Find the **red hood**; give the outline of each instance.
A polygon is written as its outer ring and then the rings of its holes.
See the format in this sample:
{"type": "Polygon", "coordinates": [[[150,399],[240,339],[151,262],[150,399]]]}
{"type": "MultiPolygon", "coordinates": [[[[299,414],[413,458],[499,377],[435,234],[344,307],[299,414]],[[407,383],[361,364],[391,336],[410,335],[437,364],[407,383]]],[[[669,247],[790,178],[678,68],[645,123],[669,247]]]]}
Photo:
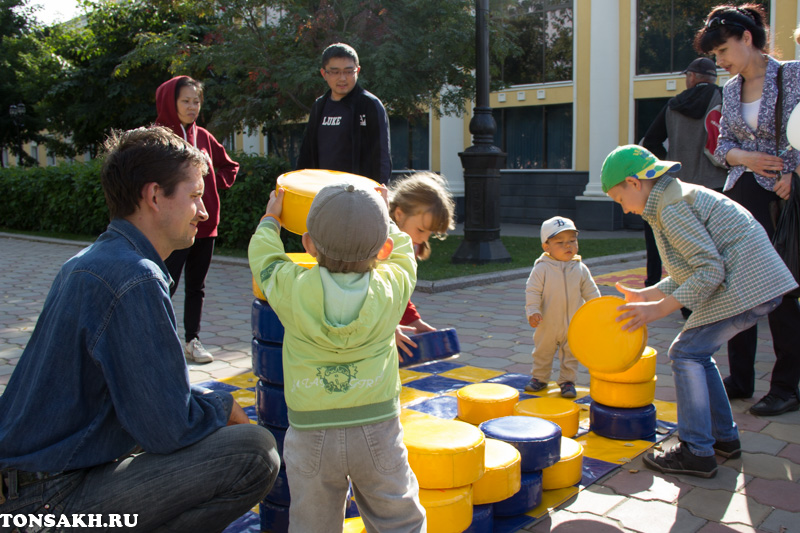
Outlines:
{"type": "Polygon", "coordinates": [[[157,115],[156,124],[168,127],[173,130],[174,133],[183,138],[192,145],[196,145],[196,131],[197,127],[195,123],[186,128],[186,134],[184,134],[184,130],[177,114],[175,88],[178,82],[182,78],[187,78],[187,76],[177,76],[161,84],[156,91],[156,104],[158,116],[157,115]]]}

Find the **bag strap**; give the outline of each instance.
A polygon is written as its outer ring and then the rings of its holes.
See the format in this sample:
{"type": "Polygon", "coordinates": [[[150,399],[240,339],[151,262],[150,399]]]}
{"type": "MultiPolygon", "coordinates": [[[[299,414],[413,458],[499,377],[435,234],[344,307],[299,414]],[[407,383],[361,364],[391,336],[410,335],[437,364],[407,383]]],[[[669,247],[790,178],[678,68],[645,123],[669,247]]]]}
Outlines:
{"type": "Polygon", "coordinates": [[[782,76],[783,72],[783,63],[778,68],[776,80],[777,84],[777,96],[775,116],[775,126],[776,148],[776,155],[780,153],[781,149],[780,145],[783,117],[782,118],[783,106],[782,76]]]}

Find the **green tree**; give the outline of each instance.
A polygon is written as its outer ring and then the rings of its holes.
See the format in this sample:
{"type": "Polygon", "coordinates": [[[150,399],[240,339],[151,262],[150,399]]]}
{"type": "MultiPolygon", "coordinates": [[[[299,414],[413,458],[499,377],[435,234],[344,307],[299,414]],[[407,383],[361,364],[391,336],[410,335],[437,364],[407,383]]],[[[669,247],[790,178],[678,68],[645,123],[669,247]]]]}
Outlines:
{"type": "MultiPolygon", "coordinates": [[[[46,40],[65,65],[40,105],[40,112],[49,118],[49,130],[69,140],[69,144],[61,143],[54,136],[50,141],[53,149],[68,156],[87,151],[94,155],[104,136],[112,128],[128,129],[152,123],[156,118],[155,89],[174,74],[156,61],[144,61],[122,71],[118,68],[126,55],[135,49],[140,35],[169,32],[179,37],[188,44],[204,38],[215,19],[210,9],[180,10],[181,3],[164,0],[145,2],[101,0],[97,2],[85,2],[87,13],[84,23],[59,25],[49,29],[46,40]]],[[[202,71],[185,70],[178,73],[203,79],[202,71]]],[[[209,118],[214,109],[206,106],[201,120],[209,118]]]]}
{"type": "Polygon", "coordinates": [[[34,16],[34,10],[27,5],[27,0],[0,0],[0,149],[7,148],[11,153],[20,157],[23,165],[36,163],[31,157],[22,151],[22,144],[28,141],[42,142],[47,138],[41,133],[47,126],[47,122],[35,105],[46,93],[49,80],[53,78],[60,69],[60,64],[42,38],[34,16]],[[26,111],[24,115],[16,117],[11,116],[9,107],[24,103],[26,111]]]}
{"type": "MultiPolygon", "coordinates": [[[[219,3],[219,22],[202,40],[189,41],[174,31],[146,34],[139,37],[136,51],[128,55],[120,71],[153,61],[175,72],[186,69],[205,71],[208,93],[216,95],[218,105],[210,126],[223,134],[247,127],[266,130],[283,123],[302,120],[313,102],[326,88],[319,74],[321,52],[329,44],[339,41],[350,43],[359,53],[362,70],[360,81],[364,87],[379,96],[393,115],[411,116],[427,106],[462,111],[466,99],[472,96],[474,88],[474,18],[469,2],[450,0],[225,0],[219,3]]],[[[174,2],[187,6],[195,2],[174,2]]]]}

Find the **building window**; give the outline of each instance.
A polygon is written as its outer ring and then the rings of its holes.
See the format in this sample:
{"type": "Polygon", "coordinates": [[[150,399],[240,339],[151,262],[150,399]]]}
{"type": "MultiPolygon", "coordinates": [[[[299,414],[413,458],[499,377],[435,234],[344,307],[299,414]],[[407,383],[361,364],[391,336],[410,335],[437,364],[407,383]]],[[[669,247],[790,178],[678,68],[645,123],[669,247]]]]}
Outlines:
{"type": "Polygon", "coordinates": [[[409,118],[403,117],[390,117],[390,132],[392,167],[396,170],[429,170],[429,142],[430,138],[429,131],[429,115],[422,113],[409,118]]]}
{"type": "Polygon", "coordinates": [[[572,165],[572,133],[573,117],[572,104],[562,104],[558,105],[493,109],[493,114],[498,127],[495,136],[495,145],[507,153],[506,168],[511,169],[569,169],[572,165]]]}
{"type": "MultiPolygon", "coordinates": [[[[693,41],[697,32],[702,26],[708,13],[716,6],[722,3],[718,0],[639,0],[637,7],[637,74],[647,74],[680,72],[693,60],[698,56],[693,47],[693,41]]],[[[769,0],[753,0],[762,5],[769,16],[769,0]]]]}
{"type": "Polygon", "coordinates": [[[491,12],[501,25],[510,44],[510,48],[507,54],[494,62],[493,76],[500,80],[505,86],[564,81],[572,80],[573,61],[573,2],[550,0],[539,1],[523,0],[491,0],[491,12]]]}

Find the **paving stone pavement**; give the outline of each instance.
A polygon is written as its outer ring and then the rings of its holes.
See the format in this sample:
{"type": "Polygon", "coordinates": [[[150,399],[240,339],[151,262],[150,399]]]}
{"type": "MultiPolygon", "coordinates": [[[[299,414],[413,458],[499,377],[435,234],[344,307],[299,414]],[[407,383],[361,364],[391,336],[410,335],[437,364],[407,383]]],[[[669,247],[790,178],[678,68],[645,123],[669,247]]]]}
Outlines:
{"type": "MultiPolygon", "coordinates": [[[[767,387],[774,359],[768,328],[764,320],[759,326],[756,399],[733,401],[732,406],[741,431],[744,452],[741,459],[722,461],[717,477],[708,480],[686,476],[659,475],[648,470],[639,457],[589,486],[550,514],[525,529],[530,532],[606,532],[619,531],[692,533],[713,533],[725,531],[800,532],[800,411],[775,417],[756,417],[745,412],[767,387]]],[[[416,292],[412,299],[426,321],[439,328],[456,327],[462,348],[459,363],[528,374],[531,368],[532,331],[524,317],[524,278],[430,294],[416,292]]],[[[35,325],[51,283],[61,264],[80,249],[75,243],[51,240],[46,242],[4,235],[0,237],[0,394],[2,393],[35,325]]],[[[189,364],[190,378],[194,383],[237,375],[251,370],[250,349],[251,336],[250,313],[252,300],[250,272],[244,262],[215,257],[207,281],[207,293],[200,339],[216,358],[208,365],[189,364]]],[[[676,313],[649,326],[648,344],[658,351],[656,399],[672,402],[676,399],[666,350],[684,322],[680,314],[676,313]]],[[[587,261],[594,276],[644,266],[640,256],[632,261],[601,265],[587,261]]],[[[717,359],[722,376],[729,372],[724,347],[717,359]]],[[[174,298],[178,321],[182,321],[182,286],[174,298]]],[[[581,366],[577,384],[589,386],[589,373],[581,366]]],[[[612,287],[600,286],[601,294],[617,294],[612,287]]],[[[675,437],[662,444],[670,446],[675,437]]]]}

